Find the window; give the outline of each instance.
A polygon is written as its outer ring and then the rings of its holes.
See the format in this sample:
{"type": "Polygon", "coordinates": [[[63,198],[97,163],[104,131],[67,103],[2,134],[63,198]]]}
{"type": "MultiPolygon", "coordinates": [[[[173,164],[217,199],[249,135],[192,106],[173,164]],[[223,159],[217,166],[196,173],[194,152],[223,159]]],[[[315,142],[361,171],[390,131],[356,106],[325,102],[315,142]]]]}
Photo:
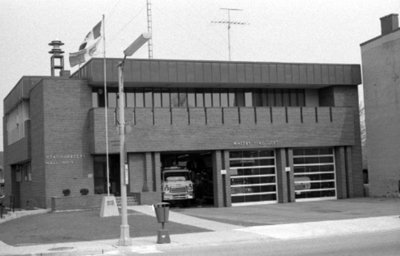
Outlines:
{"type": "Polygon", "coordinates": [[[213,107],[220,107],[220,93],[216,91],[212,93],[212,99],[213,107]]]}
{"type": "Polygon", "coordinates": [[[236,94],[236,102],[234,104],[235,106],[239,106],[240,107],[245,106],[245,96],[244,92],[240,91],[239,90],[236,94]]]}
{"type": "Polygon", "coordinates": [[[187,97],[188,103],[188,107],[196,107],[196,102],[195,93],[193,92],[188,92],[187,97]]]}
{"type": "Polygon", "coordinates": [[[171,92],[170,97],[171,95],[171,107],[179,107],[179,94],[176,92],[171,92]]]}
{"type": "Polygon", "coordinates": [[[108,100],[107,98],[108,103],[108,107],[115,108],[117,107],[117,93],[115,92],[108,92],[108,100]]]}
{"type": "Polygon", "coordinates": [[[170,106],[170,93],[166,91],[167,92],[162,92],[162,107],[167,108],[171,107],[170,106]]]}
{"type": "Polygon", "coordinates": [[[155,91],[153,94],[153,99],[154,107],[161,107],[162,105],[162,101],[161,94],[162,96],[161,92],[159,92],[155,91]]]}
{"type": "Polygon", "coordinates": [[[126,106],[129,107],[135,107],[135,96],[134,92],[128,92],[124,95],[126,95],[126,106]]]}
{"type": "Polygon", "coordinates": [[[136,105],[134,106],[139,107],[144,107],[144,93],[141,91],[136,91],[135,94],[135,103],[136,105]]]}
{"type": "Polygon", "coordinates": [[[228,107],[229,103],[228,105],[228,93],[226,92],[221,92],[220,97],[221,101],[220,102],[220,106],[223,107],[228,107]]]}
{"type": "Polygon", "coordinates": [[[212,107],[212,97],[211,93],[207,92],[205,93],[204,94],[204,106],[207,107],[212,107]]]}
{"type": "Polygon", "coordinates": [[[230,107],[238,106],[236,104],[236,100],[235,93],[231,91],[229,92],[228,93],[228,98],[229,102],[228,103],[230,107]]]}
{"type": "Polygon", "coordinates": [[[187,104],[187,93],[184,91],[180,91],[179,94],[179,99],[178,103],[179,102],[178,106],[181,107],[185,107],[189,106],[187,104]]]}
{"type": "Polygon", "coordinates": [[[25,137],[25,121],[30,119],[29,118],[29,103],[25,101],[23,101],[18,104],[16,108],[15,108],[9,113],[6,116],[7,141],[9,145],[25,137]]]}
{"type": "MultiPolygon", "coordinates": [[[[157,107],[167,108],[174,107],[227,107],[251,107],[274,106],[305,106],[305,93],[304,89],[231,89],[187,89],[189,90],[176,88],[168,89],[162,89],[158,88],[145,90],[128,88],[125,94],[125,107],[144,107],[148,108],[157,107]]],[[[104,94],[102,88],[94,88],[92,94],[92,99],[93,107],[104,107],[105,103],[104,94]]],[[[114,108],[118,106],[118,92],[115,91],[115,88],[111,88],[107,94],[108,106],[114,108]]]]}
{"type": "Polygon", "coordinates": [[[199,107],[203,107],[204,105],[204,103],[203,92],[196,92],[196,106],[199,107]]]}
{"type": "Polygon", "coordinates": [[[245,106],[248,107],[252,107],[253,105],[252,96],[252,92],[245,92],[245,106]]]}
{"type": "Polygon", "coordinates": [[[144,94],[145,101],[143,102],[145,103],[144,106],[147,107],[151,107],[149,108],[153,107],[153,95],[152,91],[146,91],[144,94]]]}

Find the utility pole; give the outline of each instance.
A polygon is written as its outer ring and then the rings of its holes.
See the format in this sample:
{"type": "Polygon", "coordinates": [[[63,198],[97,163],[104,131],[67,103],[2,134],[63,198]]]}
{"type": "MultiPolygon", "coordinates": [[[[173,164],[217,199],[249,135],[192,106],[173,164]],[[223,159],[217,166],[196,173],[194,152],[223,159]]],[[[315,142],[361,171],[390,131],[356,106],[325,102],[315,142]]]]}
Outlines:
{"type": "MultiPolygon", "coordinates": [[[[146,31],[150,34],[152,34],[152,19],[151,4],[151,0],[147,0],[147,27],[148,31],[146,31]]],[[[153,58],[153,48],[152,39],[150,38],[147,43],[148,45],[148,58],[151,59],[153,58]]]]}
{"type": "Polygon", "coordinates": [[[211,21],[212,23],[223,24],[227,24],[228,38],[228,53],[229,61],[231,61],[231,38],[230,33],[231,25],[247,25],[247,23],[239,21],[231,21],[230,12],[233,11],[242,11],[243,9],[225,8],[219,8],[222,10],[227,11],[228,16],[228,20],[215,21],[211,21]]]}

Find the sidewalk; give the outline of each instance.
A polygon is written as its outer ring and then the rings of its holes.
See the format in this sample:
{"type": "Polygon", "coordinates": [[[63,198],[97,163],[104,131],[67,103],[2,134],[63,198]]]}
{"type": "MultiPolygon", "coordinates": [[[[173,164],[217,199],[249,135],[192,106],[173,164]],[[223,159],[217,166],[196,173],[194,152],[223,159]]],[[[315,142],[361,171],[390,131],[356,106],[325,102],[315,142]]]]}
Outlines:
{"type": "MultiPolygon", "coordinates": [[[[206,232],[179,234],[171,234],[171,244],[156,244],[156,236],[146,236],[132,239],[132,246],[124,247],[117,247],[118,238],[109,240],[102,240],[87,242],[61,243],[13,247],[0,242],[0,255],[90,255],[115,254],[121,251],[134,252],[140,254],[159,252],[172,247],[195,247],[203,244],[216,245],[223,243],[231,243],[251,241],[256,239],[266,241],[294,239],[306,239],[320,237],[355,234],[360,233],[396,230],[400,230],[400,221],[399,214],[393,214],[396,209],[400,209],[398,204],[399,200],[387,200],[383,201],[371,199],[356,199],[324,202],[314,202],[304,203],[243,207],[195,209],[173,209],[170,213],[170,221],[194,226],[212,231],[206,232]],[[257,225],[253,222],[248,225],[236,222],[234,216],[244,217],[237,212],[249,212],[247,217],[253,216],[252,221],[261,222],[276,221],[276,215],[272,215],[269,219],[264,216],[271,212],[278,214],[279,207],[284,207],[284,213],[281,208],[281,215],[288,215],[288,206],[293,214],[298,215],[300,221],[281,223],[274,225],[269,224],[257,225]],[[228,223],[211,219],[221,219],[221,214],[225,214],[228,223]],[[309,214],[315,219],[311,221],[304,221],[309,214]],[[187,215],[189,214],[203,215],[203,218],[187,215]],[[326,217],[334,218],[330,220],[319,220],[326,217]],[[386,213],[389,216],[378,216],[386,213]],[[326,208],[326,212],[320,211],[326,208]],[[334,219],[335,214],[338,219],[334,219]],[[345,215],[349,218],[344,219],[345,215]],[[336,212],[331,210],[335,208],[336,212]],[[180,213],[178,211],[187,213],[180,213]]],[[[151,206],[135,206],[130,208],[136,211],[150,215],[155,215],[151,206]]]]}

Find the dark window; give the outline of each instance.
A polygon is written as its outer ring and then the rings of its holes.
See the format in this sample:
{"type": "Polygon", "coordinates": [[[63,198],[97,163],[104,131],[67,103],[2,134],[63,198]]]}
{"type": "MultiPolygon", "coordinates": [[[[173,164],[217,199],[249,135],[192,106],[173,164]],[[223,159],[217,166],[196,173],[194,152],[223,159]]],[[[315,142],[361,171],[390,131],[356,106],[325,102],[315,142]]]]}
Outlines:
{"type": "Polygon", "coordinates": [[[283,105],[282,98],[282,93],[280,89],[275,89],[274,92],[275,100],[275,104],[273,105],[277,106],[281,106],[283,105]]]}
{"type": "Polygon", "coordinates": [[[268,89],[267,92],[267,96],[268,106],[275,106],[275,102],[274,91],[273,89],[268,89]]]}
{"type": "Polygon", "coordinates": [[[289,90],[282,90],[283,106],[291,106],[290,101],[290,95],[289,90]]]}
{"type": "Polygon", "coordinates": [[[297,90],[290,90],[290,100],[291,106],[299,106],[297,96],[297,90]]]}
{"type": "Polygon", "coordinates": [[[257,90],[253,92],[253,106],[259,107],[257,106],[263,106],[262,95],[262,94],[261,90],[257,90]]]}
{"type": "Polygon", "coordinates": [[[243,91],[238,91],[236,94],[236,99],[235,106],[239,106],[240,107],[245,106],[245,96],[243,91]]]}
{"type": "Polygon", "coordinates": [[[303,90],[298,90],[297,96],[298,98],[298,106],[305,106],[305,91],[303,90]]]}

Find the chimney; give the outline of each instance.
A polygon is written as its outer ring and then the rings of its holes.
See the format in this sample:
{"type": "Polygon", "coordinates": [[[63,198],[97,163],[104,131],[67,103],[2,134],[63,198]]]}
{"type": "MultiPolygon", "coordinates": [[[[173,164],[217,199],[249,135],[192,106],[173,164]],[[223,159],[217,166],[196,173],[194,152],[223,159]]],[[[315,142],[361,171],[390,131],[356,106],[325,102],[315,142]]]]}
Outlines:
{"type": "Polygon", "coordinates": [[[390,33],[398,29],[398,14],[390,14],[381,18],[380,17],[381,23],[381,34],[382,36],[390,33]]]}

